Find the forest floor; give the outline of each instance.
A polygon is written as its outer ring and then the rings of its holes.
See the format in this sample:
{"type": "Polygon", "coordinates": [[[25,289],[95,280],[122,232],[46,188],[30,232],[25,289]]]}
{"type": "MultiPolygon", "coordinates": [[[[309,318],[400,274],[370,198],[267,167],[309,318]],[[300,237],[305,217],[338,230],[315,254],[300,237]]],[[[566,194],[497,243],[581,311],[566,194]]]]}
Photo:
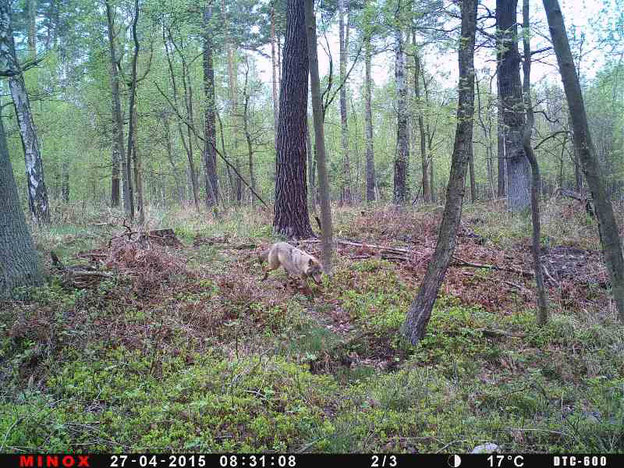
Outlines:
{"type": "MultiPolygon", "coordinates": [[[[45,286],[21,290],[15,301],[0,303],[0,452],[119,451],[465,452],[490,441],[508,452],[624,452],[624,331],[608,296],[606,272],[600,256],[596,224],[575,202],[553,201],[543,207],[543,245],[552,318],[546,326],[536,326],[528,217],[506,213],[501,202],[466,205],[453,267],[449,269],[424,340],[412,347],[401,338],[400,328],[433,251],[441,211],[439,207],[404,208],[400,213],[388,207],[335,208],[336,237],[367,245],[338,244],[333,277],[307,289],[289,284],[282,269],[263,280],[258,254],[276,240],[271,233],[271,213],[247,209],[231,210],[216,219],[190,211],[151,211],[147,216],[149,229],[173,228],[181,244],[174,247],[130,240],[113,212],[87,212],[77,206],[57,212],[57,224],[33,232],[48,273],[45,286]],[[108,276],[79,285],[50,265],[50,251],[54,251],[65,266],[91,263],[108,276]]],[[[307,242],[301,248],[318,255],[319,244],[307,242]]]]}

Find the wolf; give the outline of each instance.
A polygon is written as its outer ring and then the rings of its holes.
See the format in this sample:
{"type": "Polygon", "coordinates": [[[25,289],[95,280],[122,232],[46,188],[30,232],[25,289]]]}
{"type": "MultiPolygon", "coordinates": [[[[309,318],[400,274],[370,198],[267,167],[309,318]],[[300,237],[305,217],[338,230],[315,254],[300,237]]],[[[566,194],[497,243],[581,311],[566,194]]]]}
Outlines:
{"type": "Polygon", "coordinates": [[[269,272],[282,266],[289,277],[292,276],[299,277],[303,279],[311,277],[316,284],[320,284],[321,280],[321,263],[313,256],[285,242],[279,242],[272,245],[269,250],[261,254],[259,258],[261,262],[266,261],[268,263],[263,280],[267,279],[269,272]]]}

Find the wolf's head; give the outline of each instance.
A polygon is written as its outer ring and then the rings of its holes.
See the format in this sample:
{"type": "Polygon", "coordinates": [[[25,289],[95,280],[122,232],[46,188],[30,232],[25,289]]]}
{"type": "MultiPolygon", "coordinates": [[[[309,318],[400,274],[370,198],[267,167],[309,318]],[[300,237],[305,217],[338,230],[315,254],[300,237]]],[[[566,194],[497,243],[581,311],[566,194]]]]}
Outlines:
{"type": "Polygon", "coordinates": [[[319,261],[313,257],[310,257],[307,262],[305,274],[309,277],[311,277],[316,284],[321,284],[321,273],[322,275],[321,265],[319,261]]]}

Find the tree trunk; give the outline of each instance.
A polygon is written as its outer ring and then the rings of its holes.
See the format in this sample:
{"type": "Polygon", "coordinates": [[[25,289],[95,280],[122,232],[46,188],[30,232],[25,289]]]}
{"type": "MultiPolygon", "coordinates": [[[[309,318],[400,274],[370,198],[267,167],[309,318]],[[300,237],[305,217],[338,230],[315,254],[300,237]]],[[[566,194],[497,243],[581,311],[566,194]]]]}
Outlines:
{"type": "Polygon", "coordinates": [[[541,235],[539,198],[541,187],[539,166],[532,147],[531,136],[535,120],[531,95],[531,57],[530,34],[530,15],[529,0],[523,0],[523,36],[524,54],[523,69],[524,73],[523,88],[524,100],[527,118],[525,128],[523,132],[523,146],[532,171],[531,196],[531,207],[533,231],[532,236],[532,252],[538,298],[538,306],[537,321],[538,325],[545,325],[548,319],[548,309],[546,291],[540,255],[541,251],[540,241],[541,235]]]}
{"type": "Polygon", "coordinates": [[[472,143],[474,103],[474,54],[477,6],[478,0],[464,0],[461,4],[461,39],[459,51],[459,97],[457,115],[457,124],[450,176],[443,216],[435,252],[429,264],[419,292],[408,311],[403,331],[409,341],[414,345],[424,336],[438,292],[455,249],[457,231],[461,220],[462,204],[465,188],[465,179],[472,143]]]}
{"type": "Polygon", "coordinates": [[[37,53],[36,49],[37,43],[37,28],[36,24],[37,4],[37,0],[27,0],[28,31],[28,36],[27,40],[28,44],[28,49],[30,58],[34,58],[37,53]]]}
{"type": "Polygon", "coordinates": [[[132,33],[134,44],[134,49],[132,58],[131,81],[129,97],[128,114],[128,137],[126,159],[126,168],[127,172],[126,176],[129,188],[128,194],[129,200],[129,209],[128,213],[130,220],[134,219],[135,213],[133,183],[132,185],[132,155],[135,143],[135,133],[134,128],[136,124],[135,119],[135,105],[137,81],[137,64],[139,52],[139,43],[137,33],[137,26],[139,14],[139,9],[138,0],[134,1],[134,15],[132,25],[132,33]]]}
{"type": "Polygon", "coordinates": [[[62,171],[61,179],[62,177],[61,188],[61,193],[62,199],[64,203],[69,203],[70,197],[70,187],[69,176],[70,172],[69,167],[68,155],[64,155],[62,165],[62,171]]]}
{"type": "MultiPolygon", "coordinates": [[[[112,143],[111,174],[111,207],[118,207],[120,204],[120,163],[125,153],[123,138],[123,118],[121,108],[121,104],[119,86],[119,77],[117,67],[114,26],[112,11],[110,0],[106,0],[105,4],[107,16],[107,27],[109,47],[110,73],[112,114],[113,139],[112,143]]],[[[129,211],[129,204],[126,195],[128,188],[124,179],[124,208],[129,211]]],[[[123,173],[127,173],[125,166],[126,162],[124,158],[123,167],[123,173]]]]}
{"type": "Polygon", "coordinates": [[[618,228],[611,203],[606,193],[595,148],[591,139],[580,83],[575,69],[562,14],[558,0],[543,0],[547,16],[549,27],[571,116],[575,145],[579,150],[579,157],[582,163],[583,171],[592,196],[598,221],[600,236],[604,254],[609,273],[613,293],[620,320],[624,321],[624,261],[618,228]]]}
{"type": "MultiPolygon", "coordinates": [[[[366,197],[368,202],[372,202],[376,200],[375,191],[375,168],[374,153],[373,134],[372,111],[372,90],[371,67],[372,57],[371,34],[367,31],[364,38],[365,66],[365,126],[366,148],[366,197]]],[[[367,0],[367,7],[369,1],[367,0]]]]}
{"type": "MultiPolygon", "coordinates": [[[[394,204],[402,204],[408,199],[407,186],[407,176],[408,170],[409,148],[408,116],[407,107],[407,90],[405,72],[405,56],[403,34],[400,25],[397,25],[395,31],[395,72],[397,99],[397,142],[394,169],[394,204]]],[[[397,10],[401,9],[401,1],[398,2],[397,10]]]]}
{"type": "Polygon", "coordinates": [[[309,59],[310,73],[310,78],[315,135],[315,147],[317,151],[317,160],[319,180],[321,218],[321,242],[322,254],[321,258],[323,270],[326,274],[331,275],[333,243],[333,231],[329,193],[329,183],[326,162],[326,155],[324,139],[323,111],[320,90],[320,81],[318,68],[316,22],[313,6],[314,0],[305,0],[305,21],[307,33],[307,51],[309,59]]]}
{"type": "Polygon", "coordinates": [[[277,134],[279,111],[279,85],[277,76],[278,72],[276,44],[275,19],[275,0],[272,0],[270,8],[271,8],[270,12],[271,24],[270,28],[271,40],[271,59],[272,81],[273,110],[274,124],[274,145],[277,149],[277,134]]]}
{"type": "Polygon", "coordinates": [[[505,133],[505,148],[508,176],[507,199],[508,209],[513,212],[521,211],[529,207],[530,200],[529,195],[529,167],[522,142],[522,134],[524,126],[524,115],[522,111],[522,93],[520,77],[520,58],[517,41],[517,0],[496,0],[496,12],[498,49],[501,50],[498,73],[500,95],[503,111],[503,121],[505,133]]]}
{"type": "Polygon", "coordinates": [[[208,4],[204,7],[203,16],[203,60],[205,109],[204,114],[204,148],[203,152],[205,185],[206,189],[206,203],[207,207],[212,207],[218,204],[219,196],[216,156],[216,140],[215,93],[212,33],[210,22],[212,17],[212,5],[208,4]]]}
{"type": "Polygon", "coordinates": [[[243,90],[243,99],[244,97],[242,119],[243,117],[243,129],[247,145],[248,159],[248,167],[250,178],[250,188],[251,190],[250,197],[253,206],[255,200],[253,194],[256,190],[256,183],[253,160],[253,150],[252,139],[249,126],[250,114],[249,116],[250,97],[248,87],[249,64],[247,62],[247,65],[243,90]]]}
{"type": "Polygon", "coordinates": [[[278,128],[278,147],[276,171],[275,206],[274,228],[276,232],[289,238],[307,238],[313,235],[309,220],[307,200],[306,167],[307,98],[308,94],[308,62],[304,6],[299,0],[287,0],[287,27],[283,55],[282,81],[280,88],[280,110],[278,128]]]}
{"type": "Polygon", "coordinates": [[[500,88],[499,86],[498,105],[498,112],[497,119],[498,117],[497,132],[497,160],[498,164],[497,169],[497,196],[501,198],[506,196],[505,157],[505,143],[503,119],[502,105],[500,99],[500,88]]]}
{"type": "MultiPolygon", "coordinates": [[[[422,177],[423,199],[425,203],[431,202],[431,190],[428,171],[428,160],[426,146],[426,138],[424,120],[424,106],[421,99],[420,84],[420,76],[422,72],[422,65],[418,51],[414,50],[414,94],[418,108],[418,122],[420,138],[420,147],[422,167],[422,177]]],[[[416,32],[413,28],[412,33],[414,47],[416,47],[416,32]]]]}
{"type": "Polygon", "coordinates": [[[470,148],[469,163],[470,189],[470,199],[471,203],[475,202],[477,197],[476,192],[475,172],[474,169],[474,152],[471,144],[470,148]]]}
{"type": "Polygon", "coordinates": [[[342,173],[341,178],[341,202],[348,204],[352,204],[351,183],[351,169],[349,145],[349,138],[347,108],[347,78],[346,73],[348,46],[349,30],[349,0],[338,0],[339,18],[339,60],[340,80],[341,86],[339,94],[341,129],[341,145],[343,157],[342,173]],[[347,19],[345,23],[345,15],[347,19]]]}
{"type": "Polygon", "coordinates": [[[145,218],[144,207],[144,196],[142,180],[142,164],[141,155],[138,150],[137,135],[137,115],[136,104],[134,110],[134,130],[132,153],[132,157],[134,177],[134,184],[136,196],[136,212],[138,216],[138,223],[143,226],[145,218]]]}
{"type": "Polygon", "coordinates": [[[9,0],[1,0],[0,5],[0,70],[4,76],[9,76],[9,86],[13,101],[19,127],[25,158],[28,191],[29,207],[33,220],[37,223],[46,223],[50,221],[48,197],[45,183],[42,160],[34,122],[31,112],[29,99],[21,69],[16,57],[14,41],[11,26],[11,8],[9,0]]]}
{"type": "Polygon", "coordinates": [[[21,208],[17,189],[9,157],[7,145],[2,119],[0,119],[0,201],[0,251],[0,297],[7,297],[16,286],[32,286],[40,283],[42,278],[36,251],[21,208]]]}

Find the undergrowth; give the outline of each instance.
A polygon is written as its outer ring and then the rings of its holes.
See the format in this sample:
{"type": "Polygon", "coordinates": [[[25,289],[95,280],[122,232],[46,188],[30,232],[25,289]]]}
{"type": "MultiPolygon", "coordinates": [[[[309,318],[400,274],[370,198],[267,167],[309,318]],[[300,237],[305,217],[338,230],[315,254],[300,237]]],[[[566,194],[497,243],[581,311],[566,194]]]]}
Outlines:
{"type": "MultiPolygon", "coordinates": [[[[624,336],[604,288],[569,282],[550,286],[551,319],[545,327],[536,326],[531,282],[510,273],[451,268],[423,340],[415,347],[403,341],[400,329],[434,245],[439,213],[421,209],[400,213],[381,207],[365,210],[339,209],[336,215],[338,236],[415,250],[411,260],[391,261],[368,251],[339,247],[333,277],[309,292],[287,283],[284,273],[275,272],[264,282],[256,255],[272,241],[269,214],[254,209],[197,215],[191,211],[150,211],[147,226],[151,229],[172,227],[184,245],[180,248],[136,252],[123,244],[112,247],[105,267],[113,275],[90,289],[78,290],[67,286],[51,268],[45,286],[16,291],[15,300],[0,303],[0,452],[45,451],[173,451],[462,452],[489,441],[509,452],[624,452],[624,336]],[[221,242],[192,245],[196,238],[223,238],[221,242]]],[[[468,207],[463,225],[477,236],[460,237],[460,253],[473,261],[501,262],[507,252],[515,253],[516,268],[530,268],[521,252],[529,234],[524,219],[511,217],[492,205],[492,211],[468,207]]],[[[76,206],[55,226],[35,230],[36,243],[46,264],[49,251],[55,249],[66,264],[78,263],[75,254],[90,249],[105,249],[109,239],[123,231],[116,214],[86,213],[76,206]]],[[[598,249],[595,226],[573,207],[551,203],[545,207],[545,235],[551,244],[598,249]]],[[[318,255],[317,243],[303,247],[318,255]]]]}

